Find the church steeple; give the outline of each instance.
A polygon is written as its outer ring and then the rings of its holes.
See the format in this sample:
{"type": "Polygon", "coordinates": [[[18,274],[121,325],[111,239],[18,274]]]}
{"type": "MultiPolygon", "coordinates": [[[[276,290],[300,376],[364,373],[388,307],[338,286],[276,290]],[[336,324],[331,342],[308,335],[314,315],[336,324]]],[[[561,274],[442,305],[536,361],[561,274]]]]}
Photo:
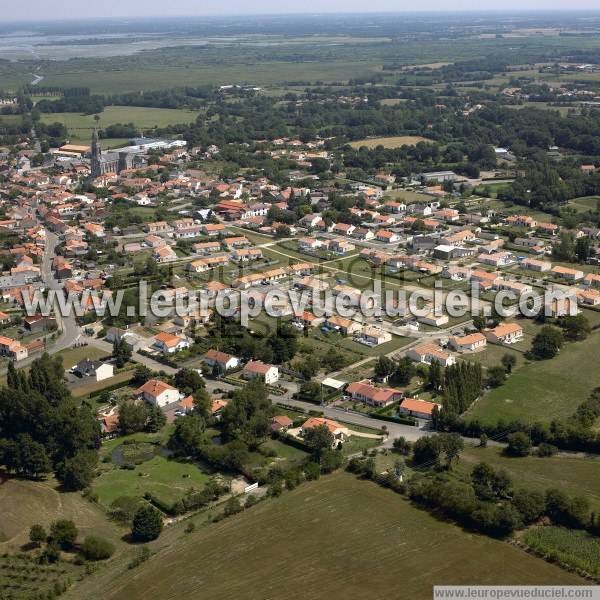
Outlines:
{"type": "Polygon", "coordinates": [[[91,178],[94,179],[98,177],[102,174],[101,161],[102,150],[100,145],[98,133],[96,128],[94,128],[92,136],[91,145],[91,178]]]}

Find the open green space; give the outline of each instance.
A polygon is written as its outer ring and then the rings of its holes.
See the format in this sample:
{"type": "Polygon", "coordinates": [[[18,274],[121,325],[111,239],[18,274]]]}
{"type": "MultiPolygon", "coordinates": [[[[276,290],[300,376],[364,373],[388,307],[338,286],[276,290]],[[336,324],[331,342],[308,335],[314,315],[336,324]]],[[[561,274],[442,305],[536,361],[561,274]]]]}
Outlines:
{"type": "MultiPolygon", "coordinates": [[[[93,115],[88,115],[77,113],[57,113],[43,114],[41,118],[42,122],[47,123],[59,122],[65,125],[69,132],[71,142],[82,142],[89,143],[92,129],[96,126],[100,129],[119,123],[123,124],[132,123],[142,131],[156,128],[160,128],[175,124],[188,123],[194,122],[199,112],[182,109],[172,109],[120,106],[108,106],[99,114],[100,120],[97,125],[93,115]]],[[[100,140],[103,147],[110,147],[128,140],[109,139],[100,140]]]]}
{"type": "MultiPolygon", "coordinates": [[[[102,581],[102,597],[108,600],[181,597],[194,598],[262,600],[288,598],[291,590],[301,590],[302,597],[308,600],[336,597],[354,599],[396,597],[400,591],[405,598],[431,598],[433,584],[579,584],[583,580],[503,542],[467,533],[414,507],[394,493],[342,472],[302,486],[274,501],[266,502],[245,513],[206,527],[163,548],[140,568],[102,581]],[[227,577],[215,565],[227,564],[227,577]]],[[[96,597],[100,589],[94,589],[94,578],[75,590],[82,599],[96,597]]]]}
{"type": "Polygon", "coordinates": [[[101,474],[93,483],[93,491],[97,493],[100,504],[107,508],[117,498],[123,496],[142,498],[147,491],[151,493],[167,503],[171,503],[182,497],[191,488],[198,490],[205,484],[210,476],[194,464],[174,461],[157,454],[149,460],[137,465],[132,469],[119,468],[116,465],[101,474]]]}
{"type": "Polygon", "coordinates": [[[469,419],[478,419],[484,423],[495,423],[501,419],[508,421],[515,420],[527,423],[539,421],[546,422],[556,418],[564,418],[573,414],[579,404],[588,398],[592,390],[600,385],[600,372],[594,359],[600,352],[600,335],[595,331],[585,341],[566,344],[556,358],[545,361],[535,361],[524,365],[509,377],[506,383],[484,395],[476,404],[468,414],[469,419]]]}
{"type": "Polygon", "coordinates": [[[543,491],[552,488],[558,488],[569,494],[576,494],[584,496],[598,509],[600,509],[600,479],[597,475],[600,468],[600,461],[595,458],[585,458],[574,455],[558,455],[551,457],[541,457],[532,456],[520,458],[513,458],[505,455],[502,448],[490,446],[486,448],[479,448],[467,447],[462,454],[456,470],[468,474],[478,462],[485,462],[498,469],[505,469],[510,475],[516,487],[522,486],[543,491]]]}

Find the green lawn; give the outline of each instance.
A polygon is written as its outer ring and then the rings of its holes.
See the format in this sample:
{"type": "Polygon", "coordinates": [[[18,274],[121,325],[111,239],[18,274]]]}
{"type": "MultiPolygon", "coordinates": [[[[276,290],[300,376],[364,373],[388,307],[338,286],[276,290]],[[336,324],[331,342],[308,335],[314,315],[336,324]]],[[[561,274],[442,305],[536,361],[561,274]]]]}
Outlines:
{"type": "Polygon", "coordinates": [[[515,372],[504,385],[486,394],[473,408],[468,414],[468,418],[475,418],[485,423],[494,423],[501,419],[508,421],[517,420],[527,423],[563,418],[572,414],[580,403],[587,399],[593,389],[600,386],[600,370],[595,359],[600,354],[600,333],[594,332],[585,341],[566,344],[556,358],[546,361],[535,361],[524,365],[515,372]]]}
{"type": "Polygon", "coordinates": [[[353,600],[369,598],[393,598],[430,599],[433,584],[582,584],[583,580],[503,542],[465,532],[414,507],[394,493],[346,474],[339,473],[302,486],[274,501],[268,501],[244,513],[201,529],[164,546],[146,563],[134,571],[120,572],[116,577],[91,579],[75,590],[81,599],[102,597],[108,600],[158,598],[210,598],[214,600],[241,598],[245,600],[288,599],[293,590],[301,590],[302,599],[309,600],[337,597],[353,600]],[[101,587],[94,587],[95,580],[101,582],[101,587]]]}
{"type": "Polygon", "coordinates": [[[88,358],[93,360],[101,358],[107,357],[107,352],[98,348],[91,346],[81,346],[83,347],[71,348],[62,351],[56,354],[61,357],[63,361],[63,367],[67,370],[82,360],[88,358]]]}
{"type": "Polygon", "coordinates": [[[171,503],[182,497],[190,488],[200,489],[210,477],[193,464],[176,462],[160,456],[154,456],[152,459],[130,470],[121,469],[116,466],[101,474],[93,483],[93,491],[98,494],[100,504],[107,507],[117,498],[121,496],[128,496],[142,498],[146,492],[150,492],[166,502],[171,503]]]}
{"type": "MultiPolygon", "coordinates": [[[[100,115],[98,126],[101,129],[116,123],[132,123],[142,130],[182,123],[192,123],[196,118],[199,112],[181,109],[171,109],[119,106],[107,106],[100,115]]],[[[71,142],[89,142],[92,130],[96,124],[94,116],[77,113],[52,113],[42,115],[41,120],[45,123],[61,122],[68,128],[71,142]]],[[[127,140],[116,140],[100,140],[103,147],[117,146],[122,142],[127,142],[127,140]]]]}

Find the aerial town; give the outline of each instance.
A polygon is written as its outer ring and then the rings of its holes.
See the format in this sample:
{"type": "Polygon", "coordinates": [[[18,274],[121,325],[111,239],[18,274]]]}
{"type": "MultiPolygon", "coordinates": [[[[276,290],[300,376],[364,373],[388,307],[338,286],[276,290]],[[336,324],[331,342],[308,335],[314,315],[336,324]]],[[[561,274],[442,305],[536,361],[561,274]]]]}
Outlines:
{"type": "MultiPolygon", "coordinates": [[[[387,597],[406,582],[409,598],[429,598],[434,584],[587,585],[600,582],[600,476],[600,143],[600,44],[585,53],[573,40],[543,61],[529,46],[522,64],[489,57],[382,67],[396,76],[310,82],[218,83],[199,88],[155,85],[156,92],[98,93],[90,76],[82,85],[57,84],[56,65],[42,63],[34,81],[0,92],[0,466],[0,598],[171,598],[175,592],[189,598],[284,598],[276,590],[311,578],[344,580],[338,592],[348,598],[387,597]],[[427,559],[440,566],[440,575],[417,573],[427,559]],[[348,576],[361,568],[369,585],[348,576]],[[224,585],[214,568],[233,580],[224,585]]],[[[502,38],[536,40],[544,34],[518,23],[488,38],[467,24],[460,43],[503,44],[502,38]]],[[[337,587],[307,583],[305,598],[329,598],[337,587]]],[[[8,81],[21,76],[19,59],[5,65],[8,81]]]]}

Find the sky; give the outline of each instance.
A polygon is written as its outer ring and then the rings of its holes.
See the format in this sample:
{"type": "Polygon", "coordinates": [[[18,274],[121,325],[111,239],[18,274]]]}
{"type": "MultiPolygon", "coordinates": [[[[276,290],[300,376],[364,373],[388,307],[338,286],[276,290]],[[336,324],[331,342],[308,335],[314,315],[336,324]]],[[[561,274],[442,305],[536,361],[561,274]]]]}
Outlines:
{"type": "Polygon", "coordinates": [[[161,0],[99,0],[95,1],[67,0],[28,0],[24,2],[12,2],[4,0],[2,8],[2,21],[58,19],[89,18],[97,17],[166,16],[240,15],[251,14],[349,12],[397,12],[418,10],[445,11],[472,10],[555,10],[600,9],[599,0],[421,0],[417,2],[409,0],[325,0],[304,2],[296,0],[223,0],[219,2],[200,0],[178,0],[172,3],[161,0]]]}

